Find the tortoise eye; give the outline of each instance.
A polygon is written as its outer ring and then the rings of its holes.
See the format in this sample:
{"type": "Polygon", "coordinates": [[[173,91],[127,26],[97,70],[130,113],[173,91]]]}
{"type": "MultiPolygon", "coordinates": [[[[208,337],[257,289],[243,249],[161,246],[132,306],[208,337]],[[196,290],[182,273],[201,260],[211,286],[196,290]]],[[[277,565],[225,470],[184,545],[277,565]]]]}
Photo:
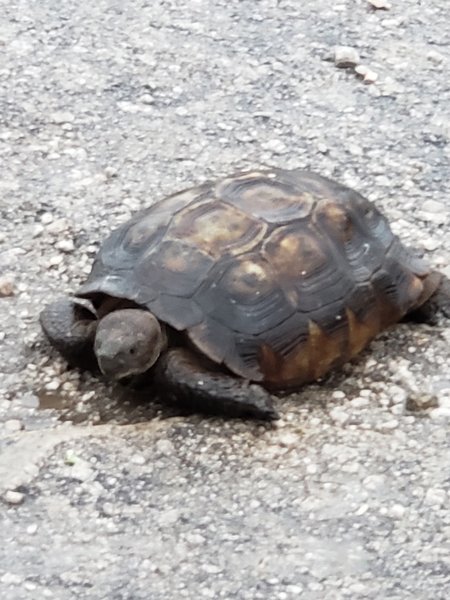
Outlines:
{"type": "Polygon", "coordinates": [[[136,354],[135,353],[135,348],[133,347],[132,346],[129,350],[129,354],[132,355],[136,354]]]}

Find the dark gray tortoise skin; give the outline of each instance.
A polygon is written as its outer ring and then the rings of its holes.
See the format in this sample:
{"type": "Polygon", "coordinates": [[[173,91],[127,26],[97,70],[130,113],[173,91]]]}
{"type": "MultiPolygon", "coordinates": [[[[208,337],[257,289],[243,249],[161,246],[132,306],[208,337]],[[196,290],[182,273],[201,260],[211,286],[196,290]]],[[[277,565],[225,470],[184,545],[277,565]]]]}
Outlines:
{"type": "Polygon", "coordinates": [[[98,369],[106,376],[118,380],[147,373],[169,397],[231,414],[271,419],[278,417],[272,402],[273,390],[294,389],[317,379],[356,356],[381,330],[411,314],[431,322],[439,312],[450,317],[450,287],[447,279],[409,251],[393,233],[388,222],[371,202],[347,187],[316,174],[299,170],[266,169],[238,174],[191,188],[157,202],[114,231],[103,243],[90,274],[75,296],[91,301],[92,310],[67,297],[45,307],[39,319],[47,338],[74,367],[98,369]]]}

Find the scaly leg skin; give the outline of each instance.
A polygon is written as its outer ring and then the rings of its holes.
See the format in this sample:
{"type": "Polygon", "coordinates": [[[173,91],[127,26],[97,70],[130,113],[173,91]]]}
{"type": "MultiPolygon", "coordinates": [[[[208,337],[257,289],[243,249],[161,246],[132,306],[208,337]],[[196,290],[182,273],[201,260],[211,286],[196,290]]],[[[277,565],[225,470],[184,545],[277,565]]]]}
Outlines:
{"type": "Polygon", "coordinates": [[[411,312],[406,318],[408,321],[412,321],[434,325],[438,324],[440,316],[449,319],[450,319],[450,279],[444,276],[442,276],[441,282],[436,290],[428,300],[421,306],[411,312]]]}
{"type": "Polygon", "coordinates": [[[209,370],[202,358],[183,348],[175,348],[166,352],[158,361],[155,367],[154,382],[162,392],[161,397],[167,396],[178,404],[188,406],[189,408],[211,413],[221,413],[236,417],[250,417],[269,421],[280,418],[273,406],[270,393],[260,386],[219,371],[209,370]]]}
{"type": "Polygon", "coordinates": [[[95,333],[98,321],[96,315],[86,307],[67,298],[62,298],[48,305],[41,313],[39,319],[42,328],[51,345],[55,347],[71,366],[96,372],[98,367],[93,348],[95,333]]]}

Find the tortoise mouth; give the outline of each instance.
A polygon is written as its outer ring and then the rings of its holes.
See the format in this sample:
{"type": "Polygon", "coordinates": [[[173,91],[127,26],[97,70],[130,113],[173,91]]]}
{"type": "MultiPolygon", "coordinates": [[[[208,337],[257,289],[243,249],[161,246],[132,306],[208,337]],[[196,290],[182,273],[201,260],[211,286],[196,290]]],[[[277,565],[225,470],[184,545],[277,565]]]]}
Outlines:
{"type": "Polygon", "coordinates": [[[141,375],[151,369],[156,361],[157,357],[151,357],[147,364],[143,365],[130,365],[124,360],[116,356],[114,357],[97,353],[98,362],[101,373],[109,380],[124,382],[128,379],[132,379],[134,376],[141,375]]]}
{"type": "Polygon", "coordinates": [[[121,360],[116,357],[111,357],[98,351],[97,352],[97,357],[100,370],[105,377],[109,379],[115,380],[119,380],[130,375],[129,370],[129,366],[125,365],[121,360]]]}

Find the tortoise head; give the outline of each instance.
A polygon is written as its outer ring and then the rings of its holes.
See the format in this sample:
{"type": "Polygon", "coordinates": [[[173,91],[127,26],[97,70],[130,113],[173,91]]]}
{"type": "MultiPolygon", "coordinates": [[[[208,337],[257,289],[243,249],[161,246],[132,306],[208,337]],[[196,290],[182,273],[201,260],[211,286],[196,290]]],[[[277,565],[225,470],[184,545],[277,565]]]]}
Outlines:
{"type": "Polygon", "coordinates": [[[166,343],[165,334],[158,320],[147,310],[137,309],[122,309],[111,312],[101,319],[97,328],[94,347],[99,366],[103,374],[109,378],[117,380],[132,375],[140,374],[151,368],[158,358],[166,343]]]}

